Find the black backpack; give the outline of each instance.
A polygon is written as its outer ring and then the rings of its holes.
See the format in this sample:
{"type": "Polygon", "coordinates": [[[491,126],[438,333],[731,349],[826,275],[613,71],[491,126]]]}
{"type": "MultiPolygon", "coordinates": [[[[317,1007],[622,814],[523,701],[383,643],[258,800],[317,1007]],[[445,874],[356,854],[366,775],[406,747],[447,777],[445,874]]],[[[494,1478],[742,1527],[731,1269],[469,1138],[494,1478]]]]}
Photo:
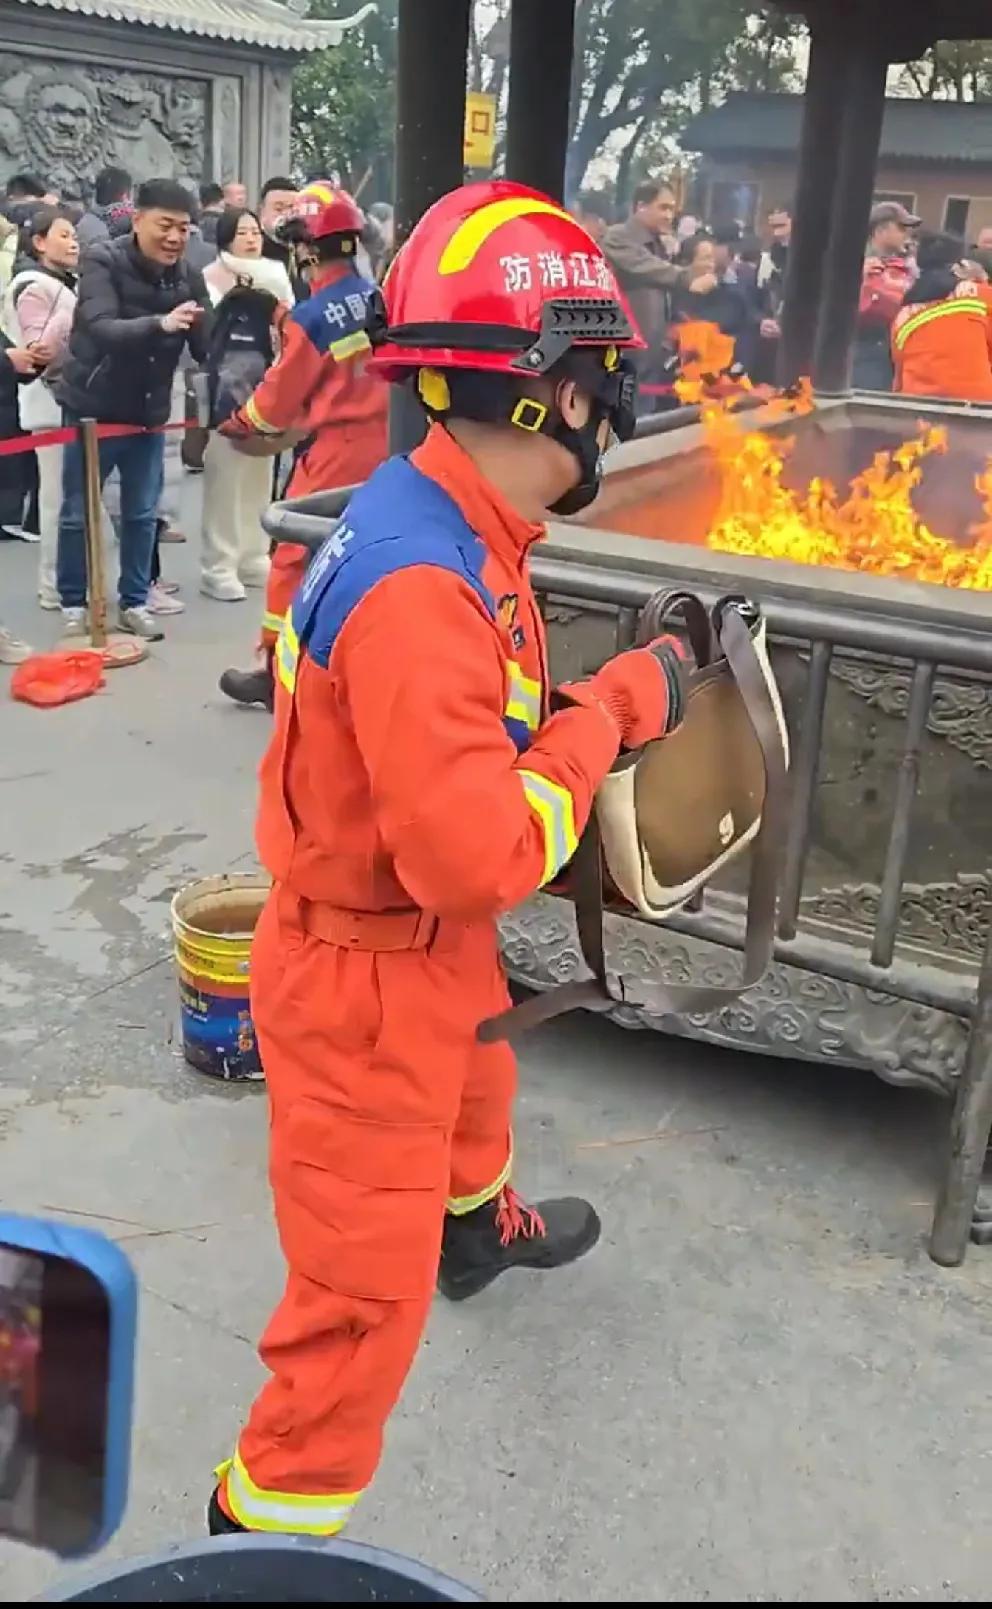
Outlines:
{"type": "Polygon", "coordinates": [[[268,291],[239,284],[226,293],[214,311],[205,365],[210,427],[215,429],[247,402],[274,359],[273,315],[278,304],[277,298],[268,291]]]}

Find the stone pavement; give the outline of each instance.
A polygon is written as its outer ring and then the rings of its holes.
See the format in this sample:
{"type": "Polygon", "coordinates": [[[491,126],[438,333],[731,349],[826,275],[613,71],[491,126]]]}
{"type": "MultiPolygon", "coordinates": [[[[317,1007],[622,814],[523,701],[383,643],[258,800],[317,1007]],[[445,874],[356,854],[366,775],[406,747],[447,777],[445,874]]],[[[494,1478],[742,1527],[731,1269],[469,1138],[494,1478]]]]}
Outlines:
{"type": "MultiPolygon", "coordinates": [[[[946,1111],[930,1098],[889,1089],[865,1076],[766,1062],[579,1019],[536,1035],[523,1054],[518,1144],[526,1190],[587,1192],[603,1211],[605,1238],[590,1259],[546,1278],[516,1273],[463,1307],[435,1306],[426,1342],[389,1435],[383,1467],[351,1534],[420,1556],[501,1600],[984,1601],[992,1563],[984,1491],[992,1469],[988,1382],[992,1252],[973,1251],[961,1271],[938,1271],[922,1249],[946,1111]]],[[[252,866],[253,777],[267,719],[228,706],[215,689],[219,669],[244,655],[255,627],[255,606],[210,604],[195,594],[195,548],[166,548],[166,572],[183,580],[191,606],[145,666],[117,673],[104,695],[61,711],[37,712],[0,700],[0,1175],[4,1205],[102,1227],[129,1250],[142,1282],[133,1486],[126,1522],[104,1557],[139,1554],[199,1533],[213,1464],[226,1454],[260,1374],[252,1345],[282,1281],[266,1191],[264,1092],[212,1083],[187,1069],[178,1052],[167,904],[175,887],[195,876],[252,866]]],[[[0,544],[0,617],[45,642],[56,624],[31,606],[33,551],[0,544]]],[[[0,1543],[0,1598],[11,1602],[66,1577],[70,1568],[0,1543]]]]}

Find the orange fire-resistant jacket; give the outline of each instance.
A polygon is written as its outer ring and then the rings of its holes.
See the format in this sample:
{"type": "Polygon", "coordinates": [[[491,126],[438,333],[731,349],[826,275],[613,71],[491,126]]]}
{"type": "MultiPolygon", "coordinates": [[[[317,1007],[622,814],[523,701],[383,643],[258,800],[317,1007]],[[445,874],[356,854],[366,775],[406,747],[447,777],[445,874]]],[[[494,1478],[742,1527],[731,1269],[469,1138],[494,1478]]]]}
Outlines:
{"type": "Polygon", "coordinates": [[[315,560],[278,641],[275,731],[262,766],[257,840],[261,859],[277,882],[306,898],[361,912],[413,907],[466,922],[488,917],[516,903],[553,877],[575,849],[596,788],[618,752],[617,734],[602,708],[569,707],[550,715],[545,634],[526,571],[528,550],[544,531],[518,517],[445,430],[436,425],[410,459],[390,458],[354,496],[344,519],[315,560]]]}
{"type": "Polygon", "coordinates": [[[892,348],[895,371],[894,391],[915,395],[954,398],[975,401],[992,401],[992,287],[964,280],[946,299],[904,306],[896,316],[892,330],[892,348]]]}
{"type": "MultiPolygon", "coordinates": [[[[363,482],[382,461],[387,451],[387,390],[384,383],[366,370],[371,348],[365,329],[367,300],[375,286],[346,263],[335,263],[322,270],[312,281],[311,293],[283,322],[280,355],[244,407],[223,428],[225,434],[279,433],[296,427],[312,433],[298,456],[286,491],[289,498],[363,482]]],[[[281,543],[276,546],[267,584],[261,642],[272,650],[291,600],[305,573],[310,552],[301,544],[281,543]]]]}
{"type": "Polygon", "coordinates": [[[387,387],[366,369],[371,350],[365,328],[367,300],[373,286],[348,263],[336,263],[320,271],[311,283],[311,296],[297,305],[282,324],[282,350],[240,414],[240,422],[263,434],[276,434],[295,427],[312,433],[312,439],[298,459],[289,487],[290,496],[356,483],[365,478],[386,453],[387,387]]]}

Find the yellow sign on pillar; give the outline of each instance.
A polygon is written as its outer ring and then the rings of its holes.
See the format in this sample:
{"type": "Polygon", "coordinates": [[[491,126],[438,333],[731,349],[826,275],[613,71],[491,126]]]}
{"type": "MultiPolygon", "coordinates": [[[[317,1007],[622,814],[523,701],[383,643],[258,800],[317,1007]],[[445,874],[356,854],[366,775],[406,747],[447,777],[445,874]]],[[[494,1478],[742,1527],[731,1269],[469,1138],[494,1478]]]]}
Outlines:
{"type": "Polygon", "coordinates": [[[464,162],[467,167],[477,169],[493,167],[496,136],[496,98],[489,94],[478,92],[467,92],[464,134],[464,162]]]}

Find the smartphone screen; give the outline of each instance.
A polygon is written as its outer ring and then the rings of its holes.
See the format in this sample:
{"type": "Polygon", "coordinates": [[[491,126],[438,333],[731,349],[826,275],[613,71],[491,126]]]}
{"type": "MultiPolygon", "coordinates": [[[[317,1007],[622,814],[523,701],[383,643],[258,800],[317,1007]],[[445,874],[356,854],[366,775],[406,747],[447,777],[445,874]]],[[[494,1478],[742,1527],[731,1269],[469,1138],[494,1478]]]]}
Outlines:
{"type": "Polygon", "coordinates": [[[66,1257],[8,1247],[0,1249],[0,1532],[65,1554],[85,1550],[102,1528],[107,1440],[110,1345],[110,1308],[105,1289],[88,1268],[66,1257]]]}
{"type": "Polygon", "coordinates": [[[44,1266],[42,1258],[33,1253],[0,1249],[0,1530],[29,1540],[34,1534],[37,1503],[37,1456],[39,1356],[41,1345],[41,1307],[44,1266]]]}

